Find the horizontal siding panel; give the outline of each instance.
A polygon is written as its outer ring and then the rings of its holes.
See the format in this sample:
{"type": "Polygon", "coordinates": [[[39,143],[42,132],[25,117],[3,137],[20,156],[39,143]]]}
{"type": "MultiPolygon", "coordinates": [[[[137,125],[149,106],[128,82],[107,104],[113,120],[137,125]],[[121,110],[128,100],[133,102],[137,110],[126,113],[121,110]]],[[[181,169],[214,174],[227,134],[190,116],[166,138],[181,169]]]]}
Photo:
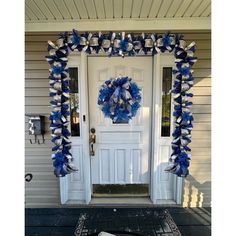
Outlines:
{"type": "MultiPolygon", "coordinates": [[[[209,169],[206,171],[202,171],[201,166],[200,168],[199,166],[198,171],[196,171],[193,173],[192,173],[190,168],[191,177],[192,175],[194,178],[195,179],[200,183],[209,182],[211,181],[211,170],[209,169]]],[[[206,163],[202,163],[203,166],[206,163]]],[[[208,191],[210,192],[210,188],[208,191]]],[[[189,166],[191,167],[191,165],[189,166]]]]}
{"type": "Polygon", "coordinates": [[[56,180],[39,180],[34,178],[36,178],[34,174],[32,181],[28,183],[26,183],[26,187],[32,189],[33,192],[33,189],[38,188],[48,188],[53,187],[57,188],[58,192],[59,190],[59,186],[57,178],[54,179],[56,180]]]}
{"type": "Polygon", "coordinates": [[[37,187],[31,188],[30,187],[25,190],[25,194],[29,196],[37,196],[49,194],[52,196],[54,196],[57,200],[59,192],[57,191],[59,191],[58,186],[57,186],[53,188],[52,186],[48,187],[44,187],[44,186],[40,188],[37,187]]]}
{"type": "Polygon", "coordinates": [[[194,122],[193,124],[194,130],[198,131],[202,130],[203,131],[211,130],[211,123],[198,123],[194,122]]]}
{"type": "Polygon", "coordinates": [[[194,158],[195,155],[200,156],[206,156],[211,155],[211,149],[207,147],[205,148],[206,147],[202,148],[201,146],[201,148],[197,148],[193,147],[191,153],[194,158]]]}
{"type": "Polygon", "coordinates": [[[190,144],[190,148],[194,148],[209,147],[210,149],[211,145],[211,140],[209,139],[195,139],[197,140],[192,140],[192,142],[190,144]]]}
{"type": "Polygon", "coordinates": [[[36,78],[37,79],[44,78],[48,78],[49,76],[49,71],[45,69],[46,70],[27,70],[25,74],[25,78],[28,79],[32,79],[36,78]]]}
{"type": "Polygon", "coordinates": [[[196,130],[193,129],[192,132],[192,139],[210,139],[211,137],[211,131],[207,130],[202,131],[196,130]]]}
{"type": "Polygon", "coordinates": [[[210,87],[211,85],[211,80],[213,79],[209,78],[195,78],[194,81],[194,87],[210,87]]]}
{"type": "Polygon", "coordinates": [[[43,69],[47,70],[51,67],[50,66],[47,62],[46,60],[41,60],[43,61],[28,61],[25,66],[25,69],[28,70],[34,70],[43,69]]]}
{"type": "Polygon", "coordinates": [[[211,96],[193,96],[192,100],[193,104],[197,104],[201,105],[199,104],[207,105],[211,104],[211,96]]]}
{"type": "Polygon", "coordinates": [[[25,82],[25,88],[45,88],[49,89],[49,84],[48,79],[26,79],[25,82]]]}
{"type": "Polygon", "coordinates": [[[202,172],[207,172],[211,171],[211,164],[209,163],[202,164],[198,163],[195,163],[191,165],[190,169],[192,173],[195,172],[199,171],[200,168],[202,172]]]}
{"type": "Polygon", "coordinates": [[[201,122],[203,123],[206,122],[211,122],[211,114],[194,114],[194,122],[202,123],[201,122]]]}
{"type": "Polygon", "coordinates": [[[47,53],[47,42],[27,42],[25,45],[25,51],[28,52],[45,52],[45,57],[47,53]]]}
{"type": "Polygon", "coordinates": [[[193,105],[191,110],[194,114],[198,113],[203,114],[201,113],[207,114],[211,113],[211,105],[193,105]]]}
{"type": "Polygon", "coordinates": [[[27,148],[25,151],[25,155],[36,156],[38,156],[39,152],[40,154],[41,155],[45,155],[50,157],[51,155],[51,150],[48,148],[42,148],[36,147],[38,148],[27,148]]]}
{"type": "MultiPolygon", "coordinates": [[[[28,143],[29,139],[32,139],[34,143],[34,136],[33,135],[29,135],[28,131],[26,129],[25,136],[25,141],[26,139],[28,143]]],[[[44,134],[44,138],[47,140],[50,140],[51,138],[50,134],[51,133],[47,132],[44,134]]],[[[42,139],[41,136],[38,136],[38,140],[39,138],[41,142],[42,139]]]]}
{"type": "MultiPolygon", "coordinates": [[[[49,171],[51,172],[34,172],[33,175],[33,180],[31,181],[39,181],[43,182],[52,181],[56,180],[57,182],[54,183],[57,184],[59,186],[57,177],[54,175],[53,171],[49,171]]],[[[34,182],[30,182],[28,183],[32,183],[34,182]]],[[[27,171],[26,173],[28,173],[27,171]]],[[[30,171],[29,173],[31,173],[30,171]]]]}
{"type": "Polygon", "coordinates": [[[48,106],[26,106],[25,109],[26,114],[36,114],[45,115],[49,115],[51,111],[51,108],[48,106]]]}
{"type": "Polygon", "coordinates": [[[196,68],[211,68],[211,60],[209,59],[203,60],[205,59],[201,59],[197,61],[193,66],[194,70],[196,68]]]}
{"type": "Polygon", "coordinates": [[[47,165],[50,163],[42,164],[39,163],[35,164],[31,164],[27,163],[27,165],[25,167],[25,171],[28,172],[30,171],[34,173],[37,172],[37,173],[40,172],[49,172],[53,171],[53,166],[51,165],[52,166],[47,165]]]}
{"type": "Polygon", "coordinates": [[[190,165],[200,164],[211,163],[211,155],[209,155],[203,156],[205,155],[199,156],[196,155],[192,156],[190,165]]]}
{"type": "Polygon", "coordinates": [[[193,86],[191,90],[192,90],[193,93],[196,97],[197,95],[200,96],[198,95],[204,96],[209,95],[210,97],[211,93],[211,87],[197,87],[193,86]]]}
{"type": "Polygon", "coordinates": [[[31,52],[25,52],[25,61],[27,62],[26,64],[30,61],[41,61],[46,60],[45,57],[47,54],[47,52],[35,52],[29,51],[31,52]]]}
{"type": "Polygon", "coordinates": [[[211,69],[194,69],[194,74],[193,72],[194,77],[201,77],[199,78],[211,77],[211,69]]]}
{"type": "Polygon", "coordinates": [[[196,50],[195,55],[198,59],[198,60],[203,59],[211,59],[211,50],[208,49],[204,50],[198,50],[200,49],[196,50]]]}
{"type": "Polygon", "coordinates": [[[50,99],[50,97],[26,97],[25,101],[25,105],[28,106],[28,105],[35,106],[39,105],[44,106],[45,106],[49,105],[50,99]]]}
{"type": "MultiPolygon", "coordinates": [[[[35,165],[40,165],[38,166],[42,167],[42,165],[52,165],[52,161],[51,156],[49,158],[46,154],[46,156],[42,156],[36,155],[38,156],[31,156],[27,155],[26,154],[25,159],[27,162],[27,166],[31,167],[35,165]]],[[[43,146],[45,145],[46,146],[49,148],[51,148],[52,144],[49,139],[48,141],[47,139],[47,143],[46,145],[44,144],[43,146]]],[[[25,143],[28,143],[27,148],[32,148],[31,146],[35,144],[31,144],[27,142],[25,143]]],[[[44,148],[45,148],[45,147],[41,147],[44,148]]]]}
{"type": "MultiPolygon", "coordinates": [[[[52,144],[51,139],[46,139],[44,143],[39,145],[38,143],[34,144],[35,143],[31,144],[29,140],[25,140],[25,148],[41,148],[43,149],[47,148],[51,149],[52,148],[52,144]]],[[[49,156],[44,156],[44,159],[45,157],[46,159],[47,160],[41,159],[35,159],[37,158],[33,156],[32,158],[28,158],[27,160],[29,160],[29,164],[34,163],[35,161],[39,164],[45,164],[45,162],[50,163],[48,162],[50,161],[45,161],[50,159],[51,162],[51,159],[47,157],[49,156]]],[[[42,141],[43,140],[39,137],[38,137],[40,141],[41,143],[42,141]]],[[[34,139],[32,136],[32,140],[34,141],[34,139]]],[[[43,156],[40,156],[40,158],[42,158],[43,156]]],[[[31,157],[30,155],[29,157],[31,157]]]]}
{"type": "Polygon", "coordinates": [[[211,33],[184,33],[184,39],[186,40],[190,40],[194,41],[198,43],[201,40],[211,40],[211,33]]]}
{"type": "MultiPolygon", "coordinates": [[[[193,178],[200,182],[197,177],[202,175],[200,174],[205,174],[207,176],[206,179],[207,180],[211,178],[209,178],[211,174],[211,165],[209,162],[208,164],[204,163],[195,163],[190,166],[190,170],[193,176],[196,177],[196,178],[193,178]]],[[[211,191],[209,190],[208,190],[209,192],[211,191]]],[[[192,181],[194,181],[193,179],[192,181]]]]}
{"type": "Polygon", "coordinates": [[[37,195],[39,196],[26,195],[25,199],[27,204],[26,203],[26,207],[28,203],[29,204],[32,206],[37,207],[38,203],[39,203],[46,206],[48,205],[49,206],[57,206],[61,203],[60,202],[59,196],[50,196],[50,194],[46,194],[48,195],[37,195]]]}
{"type": "MultiPolygon", "coordinates": [[[[189,178],[191,182],[195,183],[194,182],[196,181],[201,184],[206,183],[207,183],[209,187],[211,179],[211,172],[210,170],[206,171],[200,171],[201,169],[199,166],[199,170],[197,173],[197,171],[193,174],[195,175],[190,174],[189,178]]],[[[212,191],[209,188],[208,192],[212,191]]],[[[203,163],[202,163],[203,165],[205,164],[203,163]]],[[[189,185],[187,184],[186,184],[187,186],[189,185]]]]}
{"type": "MultiPolygon", "coordinates": [[[[211,114],[194,114],[193,118],[194,116],[194,122],[203,123],[207,122],[211,122],[211,114]]],[[[193,130],[194,132],[194,129],[193,130]]]]}
{"type": "Polygon", "coordinates": [[[28,97],[49,97],[49,87],[47,88],[26,88],[25,91],[25,96],[28,97]]]}
{"type": "Polygon", "coordinates": [[[59,36],[59,34],[51,34],[49,35],[27,35],[25,38],[25,42],[47,42],[48,40],[53,41],[53,42],[57,40],[59,36]]]}
{"type": "Polygon", "coordinates": [[[194,40],[186,40],[187,44],[188,45],[194,41],[196,42],[196,50],[210,50],[211,48],[211,41],[209,40],[202,40],[197,42],[194,40]]]}

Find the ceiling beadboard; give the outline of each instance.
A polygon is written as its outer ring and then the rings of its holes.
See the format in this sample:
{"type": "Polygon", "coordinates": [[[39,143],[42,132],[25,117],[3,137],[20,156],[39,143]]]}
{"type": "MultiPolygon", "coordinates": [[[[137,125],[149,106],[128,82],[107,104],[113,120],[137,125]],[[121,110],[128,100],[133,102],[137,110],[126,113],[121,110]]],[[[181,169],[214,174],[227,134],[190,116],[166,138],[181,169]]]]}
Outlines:
{"type": "Polygon", "coordinates": [[[59,20],[62,21],[77,21],[81,19],[85,20],[96,19],[100,20],[109,19],[117,19],[119,20],[125,18],[138,19],[142,19],[146,20],[150,19],[169,18],[182,18],[187,17],[210,18],[211,14],[211,0],[25,0],[25,21],[30,23],[37,22],[35,23],[44,22],[51,22],[59,20]]]}

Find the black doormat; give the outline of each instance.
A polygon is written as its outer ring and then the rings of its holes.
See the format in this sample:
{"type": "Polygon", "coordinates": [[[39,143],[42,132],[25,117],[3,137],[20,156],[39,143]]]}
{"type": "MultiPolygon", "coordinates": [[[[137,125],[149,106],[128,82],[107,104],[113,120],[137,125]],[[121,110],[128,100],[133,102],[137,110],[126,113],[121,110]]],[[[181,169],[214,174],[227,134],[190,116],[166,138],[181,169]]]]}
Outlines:
{"type": "Polygon", "coordinates": [[[91,215],[87,213],[81,214],[78,221],[75,232],[75,236],[97,236],[101,232],[105,232],[119,236],[181,236],[181,234],[172,218],[167,209],[159,209],[161,210],[153,209],[125,209],[121,208],[117,209],[101,209],[94,214],[91,215]]]}

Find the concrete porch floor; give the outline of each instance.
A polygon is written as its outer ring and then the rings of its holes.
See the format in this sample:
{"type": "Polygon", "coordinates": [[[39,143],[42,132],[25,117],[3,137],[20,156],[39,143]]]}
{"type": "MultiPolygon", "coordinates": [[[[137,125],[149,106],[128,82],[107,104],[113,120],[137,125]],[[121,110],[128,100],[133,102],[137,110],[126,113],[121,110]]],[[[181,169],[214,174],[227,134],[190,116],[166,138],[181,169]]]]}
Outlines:
{"type": "MultiPolygon", "coordinates": [[[[25,209],[25,236],[39,236],[44,235],[51,236],[49,235],[58,236],[73,236],[75,231],[76,225],[79,219],[81,213],[92,215],[99,213],[100,215],[109,213],[109,211],[114,211],[118,213],[118,217],[121,211],[123,216],[116,219],[122,219],[123,223],[124,222],[129,219],[129,211],[136,212],[134,211],[140,212],[140,210],[146,211],[147,210],[156,211],[160,211],[164,209],[168,210],[179,230],[183,236],[211,236],[211,208],[193,208],[171,207],[122,207],[112,207],[110,206],[105,208],[93,206],[94,207],[72,208],[43,208],[25,209]]],[[[145,229],[145,225],[142,226],[142,222],[137,213],[137,220],[139,217],[140,227],[141,229],[145,229]]],[[[151,236],[157,235],[153,234],[147,234],[151,236]]],[[[165,234],[166,236],[171,234],[165,234]]]]}

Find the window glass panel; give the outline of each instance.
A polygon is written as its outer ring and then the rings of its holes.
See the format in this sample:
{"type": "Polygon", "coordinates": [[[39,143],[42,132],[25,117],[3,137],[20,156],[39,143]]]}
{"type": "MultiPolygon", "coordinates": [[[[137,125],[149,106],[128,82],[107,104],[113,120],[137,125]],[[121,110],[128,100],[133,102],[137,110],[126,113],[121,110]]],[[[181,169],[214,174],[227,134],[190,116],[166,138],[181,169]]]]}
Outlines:
{"type": "Polygon", "coordinates": [[[161,136],[164,137],[169,137],[170,135],[171,114],[171,97],[172,79],[172,67],[163,67],[162,86],[162,111],[161,130],[161,136]]]}
{"type": "Polygon", "coordinates": [[[76,67],[74,68],[69,68],[69,72],[70,78],[69,84],[71,93],[70,94],[70,102],[71,120],[71,132],[72,136],[80,136],[80,109],[78,83],[78,68],[76,67]]]}

